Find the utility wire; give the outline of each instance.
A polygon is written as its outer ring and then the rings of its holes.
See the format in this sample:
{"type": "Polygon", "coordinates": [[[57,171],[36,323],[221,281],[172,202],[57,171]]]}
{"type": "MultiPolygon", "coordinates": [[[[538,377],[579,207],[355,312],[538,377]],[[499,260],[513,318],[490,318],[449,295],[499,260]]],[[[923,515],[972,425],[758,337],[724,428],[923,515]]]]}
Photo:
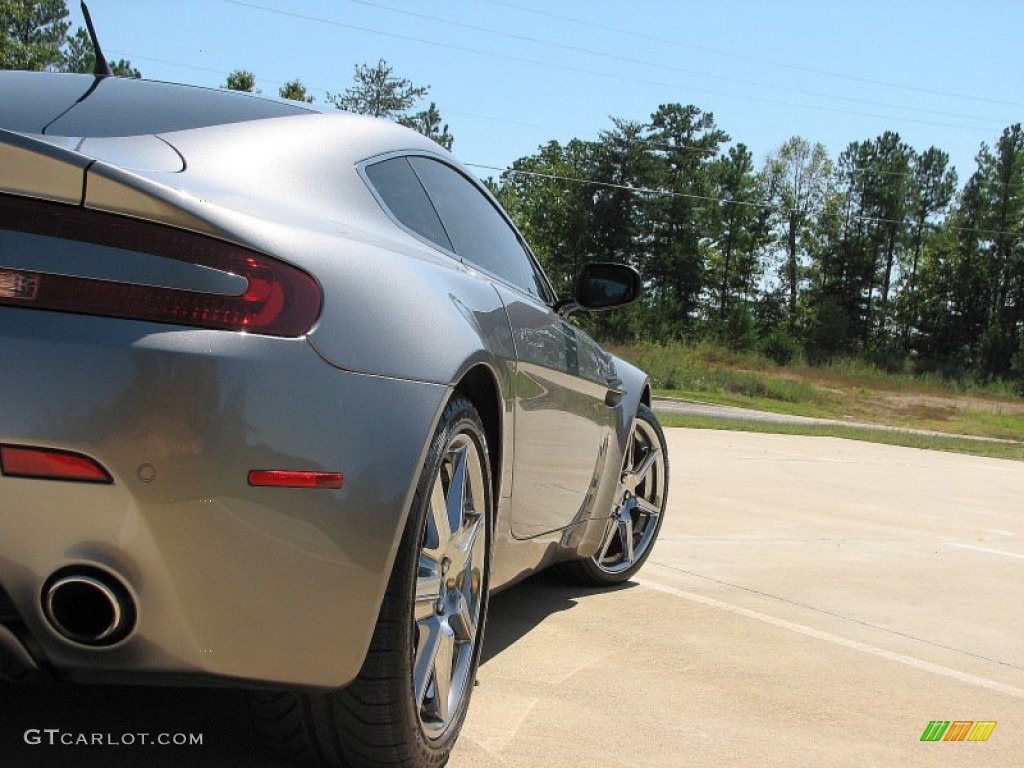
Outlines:
{"type": "MultiPolygon", "coordinates": [[[[217,68],[206,67],[142,55],[111,48],[110,53],[130,60],[147,61],[185,69],[215,74],[226,77],[229,73],[217,68]]],[[[658,139],[646,139],[635,137],[624,140],[628,143],[642,144],[659,150],[670,151],[688,151],[717,154],[719,149],[678,144],[670,144],[658,139]]],[[[460,116],[533,128],[543,128],[540,124],[469,112],[446,109],[445,114],[460,116]]],[[[900,177],[912,178],[916,174],[863,168],[852,168],[849,173],[858,174],[872,173],[900,177]]],[[[256,78],[257,83],[264,85],[284,86],[290,81],[280,81],[260,76],[256,78]]],[[[329,94],[329,90],[321,86],[303,84],[310,91],[318,93],[329,94]]],[[[1004,185],[1010,183],[997,179],[990,182],[995,185],[1004,185]]],[[[577,139],[592,144],[600,144],[591,140],[577,139]]]]}
{"type": "MultiPolygon", "coordinates": [[[[467,166],[509,174],[524,175],[628,191],[632,193],[682,198],[765,209],[776,209],[771,204],[691,194],[662,189],[639,187],[554,174],[500,167],[482,164],[466,163],[467,166]]],[[[267,8],[238,0],[221,0],[228,3],[349,28],[398,37],[404,36],[369,30],[328,20],[267,8]]],[[[113,50],[111,52],[123,57],[153,62],[216,74],[224,74],[221,70],[137,55],[128,52],[113,50]]],[[[628,141],[647,144],[664,149],[697,151],[712,153],[717,151],[709,148],[659,143],[655,141],[642,139],[629,139],[628,141]]],[[[1017,232],[957,227],[953,227],[953,231],[970,232],[989,235],[1024,236],[1017,232]]],[[[854,214],[851,219],[880,223],[902,224],[902,221],[854,214]]],[[[286,82],[259,78],[263,82],[281,86],[286,82]]],[[[877,173],[904,176],[913,175],[898,172],[876,171],[877,173]]],[[[493,118],[480,115],[469,115],[473,117],[504,121],[500,118],[493,118]]],[[[866,172],[870,169],[854,169],[854,172],[866,172]]],[[[429,44],[447,46],[429,41],[420,41],[429,44]]],[[[361,0],[349,0],[357,3],[361,0]]],[[[519,123],[532,126],[533,124],[519,123]]]]}
{"type": "MultiPolygon", "coordinates": [[[[137,54],[120,50],[110,49],[110,53],[126,59],[152,62],[180,68],[215,74],[226,78],[230,73],[220,69],[200,66],[137,54]]],[[[540,124],[468,112],[445,109],[445,115],[457,115],[491,121],[505,123],[522,127],[543,128],[540,124]]],[[[258,85],[272,85],[280,87],[286,85],[288,81],[280,81],[260,76],[255,78],[258,85]]],[[[321,86],[303,84],[309,92],[326,95],[332,92],[321,86]]]]}
{"type": "MultiPolygon", "coordinates": [[[[216,68],[206,67],[131,53],[124,51],[111,49],[110,53],[132,60],[146,61],[163,64],[169,66],[214,74],[226,77],[231,73],[216,68]]],[[[259,76],[256,80],[258,84],[282,86],[287,85],[287,81],[279,81],[259,76]]],[[[328,92],[324,89],[313,86],[306,86],[308,91],[328,92]]]]}
{"type": "MultiPolygon", "coordinates": [[[[531,171],[473,163],[464,163],[469,167],[495,171],[502,174],[521,175],[626,191],[636,194],[689,199],[726,205],[732,205],[756,208],[767,210],[780,210],[786,213],[800,213],[797,209],[780,208],[772,203],[741,200],[679,192],[671,190],[635,186],[575,177],[538,171],[531,171]]],[[[1024,232],[1006,231],[964,227],[950,227],[953,231],[992,236],[1024,237],[1024,232]]],[[[853,220],[885,224],[904,224],[906,221],[860,214],[855,214],[848,217],[853,220]]]]}
{"type": "MultiPolygon", "coordinates": [[[[484,50],[467,46],[444,43],[420,37],[349,24],[321,17],[273,8],[241,0],[220,0],[225,3],[273,14],[390,38],[456,51],[559,70],[676,90],[682,88],[677,84],[563,64],[555,64],[541,60],[484,50]]],[[[800,109],[906,122],[971,131],[985,130],[977,126],[938,122],[908,117],[900,117],[782,101],[758,96],[745,96],[693,86],[686,86],[686,90],[741,100],[745,102],[753,101],[800,109]]]]}
{"type": "MultiPolygon", "coordinates": [[[[661,189],[638,187],[554,174],[521,170],[481,164],[465,163],[466,166],[505,173],[540,177],[601,187],[620,189],[640,194],[677,197],[744,206],[774,209],[772,204],[696,195],[661,189]]],[[[112,54],[135,60],[148,61],[226,76],[222,70],[138,55],[118,50],[110,50],[112,54]]],[[[718,150],[684,145],[666,144],[657,141],[634,138],[628,142],[645,144],[666,150],[685,150],[715,154],[718,150]]],[[[955,227],[954,231],[975,232],[979,234],[1021,236],[1022,233],[955,227]]],[[[855,219],[880,223],[903,223],[898,221],[866,216],[854,216],[855,219]]],[[[479,118],[507,122],[512,121],[470,113],[449,112],[479,118]]],[[[914,174],[884,171],[873,171],[880,174],[909,177],[914,174]]],[[[259,82],[282,86],[286,82],[260,78],[259,82]]],[[[853,169],[853,173],[866,173],[871,169],[853,169]]],[[[517,123],[524,126],[539,127],[533,124],[517,123]]],[[[997,179],[995,183],[1008,183],[997,179]]],[[[325,89],[309,88],[318,91],[325,89]]],[[[230,3],[234,0],[223,0],[230,3]]]]}
{"type": "MultiPolygon", "coordinates": [[[[132,60],[148,61],[165,65],[209,73],[226,76],[228,74],[220,69],[189,64],[141,55],[121,50],[113,49],[109,49],[109,52],[120,57],[132,60]]],[[[273,82],[269,80],[265,82],[273,82]]]]}
{"type": "MultiPolygon", "coordinates": [[[[183,68],[225,76],[229,74],[219,69],[199,66],[136,54],[111,48],[110,53],[129,60],[149,61],[175,67],[183,68]]],[[[676,144],[669,144],[653,139],[629,138],[626,142],[641,144],[668,151],[690,151],[717,154],[717,149],[676,144]]],[[[456,115],[517,125],[524,127],[539,128],[544,127],[539,124],[480,114],[446,109],[446,114],[456,115]]],[[[874,173],[902,177],[914,178],[915,174],[862,168],[852,168],[851,173],[858,174],[874,173]]],[[[256,78],[258,83],[280,86],[286,85],[288,81],[281,81],[261,77],[256,78]]],[[[306,86],[308,90],[327,94],[328,90],[321,86],[306,86]]],[[[994,180],[994,184],[1007,184],[1001,180],[994,180]]]]}
{"type": "MultiPolygon", "coordinates": [[[[129,60],[148,61],[174,67],[215,74],[226,78],[229,73],[219,69],[195,65],[137,54],[123,50],[111,49],[110,53],[129,60]]],[[[624,140],[628,143],[642,144],[656,149],[668,151],[685,151],[700,152],[714,155],[718,153],[719,149],[678,144],[670,144],[658,139],[646,139],[634,137],[624,140]]],[[[532,128],[544,128],[541,124],[482,114],[448,109],[446,107],[445,114],[454,115],[532,128]]],[[[913,177],[914,173],[906,173],[855,168],[850,171],[856,174],[872,172],[885,175],[913,177]]],[[[255,82],[264,85],[284,86],[289,81],[281,81],[259,76],[255,82]]],[[[323,87],[303,84],[308,91],[325,94],[330,94],[330,90],[323,87]]],[[[594,144],[600,143],[583,139],[572,139],[594,144]]],[[[1000,180],[994,180],[994,184],[1005,184],[1000,180]]]]}
{"type": "MultiPolygon", "coordinates": [[[[669,144],[657,139],[627,138],[624,142],[646,145],[658,150],[673,151],[685,151],[704,152],[710,154],[717,154],[721,151],[717,148],[710,148],[685,145],[669,144]]],[[[874,173],[880,175],[909,178],[915,178],[916,174],[912,172],[889,171],[863,167],[854,167],[846,171],[838,171],[840,175],[852,174],[857,175],[874,173]]],[[[1008,183],[998,179],[991,182],[995,184],[1003,184],[1008,183]]],[[[588,141],[587,143],[598,145],[602,142],[588,141]]],[[[955,170],[953,166],[949,166],[948,170],[955,170]]]]}
{"type": "Polygon", "coordinates": [[[430,21],[453,27],[546,46],[559,50],[575,52],[626,63],[635,64],[671,71],[762,88],[768,88],[816,98],[824,98],[883,108],[995,123],[1005,125],[1014,122],[1008,119],[981,117],[975,115],[923,108],[808,90],[790,86],[761,82],[733,76],[687,68],[564,43],[553,42],[528,35],[503,31],[394,7],[370,0],[346,0],[351,3],[386,11],[408,17],[430,21]]]}
{"type": "Polygon", "coordinates": [[[504,0],[481,0],[491,4],[505,7],[536,15],[612,32],[640,39],[701,51],[732,58],[798,71],[852,81],[915,92],[1019,108],[1024,107],[1024,103],[982,97],[974,94],[965,94],[882,80],[781,62],[670,39],[620,28],[588,20],[533,8],[504,0]]]}
{"type": "Polygon", "coordinates": [[[685,193],[662,189],[635,186],[580,178],[536,171],[530,171],[472,163],[464,163],[470,167],[496,171],[504,174],[523,175],[577,183],[606,188],[622,190],[637,194],[644,194],[656,196],[681,198],[723,203],[730,203],[749,207],[764,208],[774,208],[771,204],[736,200],[685,193]]]}

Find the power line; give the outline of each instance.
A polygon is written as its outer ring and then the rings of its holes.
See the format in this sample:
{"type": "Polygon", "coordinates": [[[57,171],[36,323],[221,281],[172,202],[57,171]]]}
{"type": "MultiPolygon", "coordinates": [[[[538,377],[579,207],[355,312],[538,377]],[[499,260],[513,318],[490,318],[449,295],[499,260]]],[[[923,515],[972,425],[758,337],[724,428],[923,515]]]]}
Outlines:
{"type": "Polygon", "coordinates": [[[664,143],[658,140],[652,139],[647,139],[634,138],[626,139],[627,143],[633,143],[644,144],[654,148],[669,151],[685,151],[702,152],[710,154],[718,154],[718,149],[688,145],[664,143]]]}
{"type": "Polygon", "coordinates": [[[121,50],[113,49],[108,49],[109,53],[132,60],[146,61],[198,71],[220,75],[227,75],[220,69],[200,66],[171,61],[163,59],[140,55],[121,50]]]}
{"type": "Polygon", "coordinates": [[[763,88],[768,88],[818,98],[824,98],[878,107],[949,117],[983,121],[1005,125],[1014,121],[997,118],[979,117],[974,115],[915,107],[814,91],[783,85],[761,82],[733,76],[681,67],[617,54],[564,43],[558,43],[527,35],[499,30],[394,7],[370,0],[346,0],[351,3],[386,11],[408,17],[431,21],[453,27],[546,46],[554,49],[586,54],[606,59],[656,68],[763,88]]]}
{"type": "Polygon", "coordinates": [[[1024,107],[1024,103],[982,97],[972,94],[964,94],[869,78],[799,65],[790,64],[680,41],[620,28],[574,17],[537,9],[504,0],[482,0],[485,2],[533,14],[655,42],[712,53],[718,55],[782,68],[857,82],[922,93],[1013,107],[1024,107]]]}
{"type": "MultiPolygon", "coordinates": [[[[689,199],[707,202],[756,208],[767,210],[780,210],[787,213],[798,213],[797,209],[780,208],[770,203],[749,201],[679,192],[671,190],[635,186],[575,177],[538,171],[531,171],[473,163],[464,163],[469,167],[495,171],[504,174],[521,175],[620,190],[638,194],[689,199]]],[[[1019,232],[963,227],[950,227],[954,231],[990,236],[1024,237],[1024,232],[1019,232]]],[[[853,220],[885,224],[904,224],[906,221],[860,214],[855,214],[849,217],[853,220]]]]}
{"type": "MultiPolygon", "coordinates": [[[[554,174],[528,171],[474,163],[464,163],[468,166],[503,173],[541,177],[602,187],[619,189],[637,193],[695,199],[703,201],[771,209],[776,207],[770,204],[696,195],[661,189],[638,187],[554,174]]],[[[226,76],[222,70],[192,65],[151,57],[135,55],[129,52],[111,49],[111,53],[127,58],[153,62],[226,76]]],[[[655,140],[632,138],[627,142],[644,144],[665,150],[681,150],[717,154],[718,149],[661,143],[655,140]]],[[[535,124],[513,121],[471,113],[449,111],[450,114],[457,114],[482,119],[513,123],[529,127],[540,127],[535,124]]],[[[915,174],[859,168],[855,168],[851,171],[856,174],[873,172],[878,174],[912,178],[915,174]]],[[[974,232],[980,234],[1021,236],[1021,233],[954,227],[954,231],[974,232]]],[[[858,215],[851,218],[859,220],[898,224],[903,222],[881,218],[858,215]]],[[[285,81],[258,78],[259,82],[280,86],[285,85],[285,81]]],[[[325,91],[325,89],[309,86],[310,90],[325,91]]],[[[995,184],[1008,183],[996,179],[995,184]]]]}
{"type": "MultiPolygon", "coordinates": [[[[111,49],[110,53],[130,60],[147,61],[185,69],[215,74],[226,77],[230,73],[221,69],[206,67],[137,54],[123,50],[111,49]]],[[[623,139],[629,143],[642,144],[656,149],[668,151],[690,151],[717,154],[719,150],[715,148],[699,147],[690,145],[670,144],[654,139],[646,139],[634,137],[623,139]]],[[[454,115],[530,128],[544,128],[541,124],[522,121],[508,118],[450,109],[445,108],[445,114],[454,115]]],[[[914,177],[914,173],[907,173],[860,168],[852,168],[851,173],[858,174],[874,173],[902,177],[914,177]]],[[[255,79],[257,83],[264,85],[284,86],[289,81],[280,81],[260,76],[255,79]]],[[[306,90],[327,95],[331,92],[323,86],[302,84],[308,89],[306,90]]],[[[601,143],[590,140],[577,139],[595,145],[601,143]]],[[[1006,182],[995,180],[992,184],[1005,184],[1006,182]]]]}
{"type": "MultiPolygon", "coordinates": [[[[769,209],[776,208],[770,204],[690,194],[661,189],[645,188],[566,176],[479,164],[467,163],[468,166],[505,173],[518,174],[624,190],[640,194],[646,194],[694,199],[703,201],[769,209]]],[[[221,0],[224,2],[265,11],[372,33],[412,40],[442,47],[451,47],[476,53],[483,53],[472,49],[456,47],[430,41],[360,27],[290,12],[267,8],[238,0],[221,0]]],[[[224,74],[221,70],[137,55],[122,51],[111,51],[122,56],[217,74],[224,74]]],[[[716,149],[659,143],[654,140],[632,138],[626,140],[672,150],[688,150],[715,153],[716,149]]],[[[1023,236],[1015,232],[954,227],[954,231],[971,232],[990,235],[1023,236]]],[[[855,214],[852,219],[882,223],[902,224],[901,221],[855,214]]],[[[454,113],[511,123],[504,119],[466,113],[454,113]]],[[[913,175],[898,172],[878,171],[878,173],[899,176],[909,176],[913,175]]],[[[284,86],[284,82],[260,78],[261,81],[284,86]]],[[[866,171],[870,169],[854,169],[854,173],[866,171]]],[[[520,121],[520,125],[536,126],[520,121]]]]}
{"type": "MultiPolygon", "coordinates": [[[[111,48],[110,53],[132,60],[147,61],[185,69],[215,74],[226,77],[230,73],[220,69],[200,66],[143,55],[111,48]]],[[[623,139],[628,143],[642,144],[659,150],[672,151],[689,151],[716,154],[720,151],[715,148],[700,147],[688,145],[666,143],[655,139],[632,138],[623,139]]],[[[543,128],[540,124],[469,112],[446,109],[446,114],[466,117],[532,128],[543,128]]],[[[856,167],[849,170],[853,174],[863,174],[872,173],[900,177],[912,178],[916,174],[856,167]]],[[[255,79],[257,83],[265,85],[283,86],[290,82],[276,80],[260,76],[255,79]]],[[[308,90],[327,95],[331,91],[321,86],[303,84],[308,90]]],[[[990,183],[998,185],[1009,183],[998,179],[990,183]]],[[[595,146],[601,142],[580,139],[595,146]]]]}
{"type": "MultiPolygon", "coordinates": [[[[220,0],[225,3],[273,14],[370,34],[451,50],[564,71],[677,90],[682,87],[677,84],[563,64],[554,64],[545,61],[437,41],[415,36],[381,30],[269,7],[241,0],[220,0]]],[[[749,102],[753,101],[800,109],[906,122],[971,131],[985,130],[977,126],[938,122],[908,117],[897,117],[851,110],[789,102],[757,96],[745,96],[693,86],[686,86],[687,90],[749,102]]]]}
{"type": "Polygon", "coordinates": [[[499,167],[465,162],[467,166],[517,175],[523,175],[577,183],[606,188],[623,190],[638,194],[648,194],[657,196],[683,198],[704,201],[735,204],[749,207],[766,208],[773,208],[770,204],[745,201],[740,201],[679,192],[664,189],[641,187],[594,180],[541,172],[499,167]]]}
{"type": "Polygon", "coordinates": [[[445,114],[463,116],[495,122],[499,122],[522,127],[535,128],[543,128],[544,126],[540,124],[511,119],[502,117],[491,116],[449,109],[445,107],[445,114]]]}
{"type": "MultiPolygon", "coordinates": [[[[716,155],[721,151],[717,148],[700,147],[687,145],[665,143],[656,139],[626,138],[624,143],[645,145],[657,150],[672,151],[684,151],[703,152],[709,154],[716,155]]],[[[839,175],[853,174],[858,175],[874,174],[907,178],[914,178],[917,174],[909,172],[890,171],[864,167],[854,167],[846,171],[842,171],[839,175]]],[[[597,146],[601,145],[600,141],[588,141],[587,143],[597,146]]],[[[1003,183],[999,179],[993,183],[1003,183]]]]}
{"type": "MultiPolygon", "coordinates": [[[[109,53],[135,61],[152,62],[170,66],[214,74],[225,77],[231,73],[220,69],[200,66],[137,54],[121,50],[109,49],[109,53]]],[[[445,109],[445,114],[452,115],[457,115],[496,122],[500,122],[523,127],[542,128],[540,124],[469,112],[445,109]]],[[[255,78],[258,84],[265,85],[284,86],[290,81],[280,81],[260,76],[255,78]]],[[[303,84],[308,89],[306,90],[326,95],[331,91],[321,86],[303,84]]]]}
{"type": "MultiPolygon", "coordinates": [[[[111,49],[110,53],[132,60],[145,61],[163,64],[169,66],[209,73],[227,77],[230,73],[220,69],[195,65],[137,54],[121,50],[111,49]]],[[[286,85],[288,81],[279,81],[263,77],[255,78],[258,84],[282,86],[286,85]]],[[[314,86],[306,86],[308,91],[313,91],[327,93],[326,89],[314,86]]]]}

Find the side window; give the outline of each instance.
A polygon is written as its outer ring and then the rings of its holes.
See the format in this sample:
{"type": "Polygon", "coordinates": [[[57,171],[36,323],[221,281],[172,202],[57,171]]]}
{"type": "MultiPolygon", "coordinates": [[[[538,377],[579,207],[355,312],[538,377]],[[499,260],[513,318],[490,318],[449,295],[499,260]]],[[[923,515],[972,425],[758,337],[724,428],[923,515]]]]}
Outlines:
{"type": "Polygon", "coordinates": [[[461,257],[536,297],[546,301],[547,293],[543,279],[537,271],[518,236],[494,206],[475,185],[454,169],[440,162],[422,156],[412,156],[409,160],[439,215],[456,253],[461,257]]]}
{"type": "Polygon", "coordinates": [[[455,251],[431,202],[406,157],[397,157],[366,166],[365,173],[371,184],[394,217],[406,227],[441,247],[451,251],[455,251]]]}

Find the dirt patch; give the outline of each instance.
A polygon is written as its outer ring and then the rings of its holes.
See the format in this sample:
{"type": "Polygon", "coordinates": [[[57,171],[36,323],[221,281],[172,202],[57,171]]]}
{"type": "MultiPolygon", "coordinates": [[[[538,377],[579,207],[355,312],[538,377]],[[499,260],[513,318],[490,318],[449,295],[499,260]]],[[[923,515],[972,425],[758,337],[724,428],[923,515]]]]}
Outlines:
{"type": "Polygon", "coordinates": [[[901,413],[926,418],[948,418],[959,412],[973,411],[999,415],[1024,415],[1024,402],[965,396],[944,396],[913,394],[886,393],[875,395],[875,401],[883,406],[901,413]]]}

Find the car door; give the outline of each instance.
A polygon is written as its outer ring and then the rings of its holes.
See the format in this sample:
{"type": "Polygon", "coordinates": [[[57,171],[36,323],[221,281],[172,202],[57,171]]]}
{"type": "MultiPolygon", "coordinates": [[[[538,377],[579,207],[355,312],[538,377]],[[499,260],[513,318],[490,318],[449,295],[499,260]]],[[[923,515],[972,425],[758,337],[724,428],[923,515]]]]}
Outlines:
{"type": "Polygon", "coordinates": [[[434,205],[457,255],[491,277],[507,311],[516,352],[512,502],[512,534],[526,538],[566,527],[586,516],[589,496],[603,472],[615,403],[609,397],[609,387],[615,383],[610,359],[591,338],[553,311],[555,297],[547,281],[513,226],[481,188],[453,167],[429,156],[409,156],[409,161],[434,205]]]}
{"type": "Polygon", "coordinates": [[[603,473],[610,439],[611,407],[607,404],[609,384],[608,361],[603,352],[588,336],[545,305],[508,290],[500,289],[512,326],[517,355],[515,414],[515,472],[512,510],[513,532],[517,537],[528,537],[560,529],[586,518],[590,510],[589,499],[603,473]]]}

